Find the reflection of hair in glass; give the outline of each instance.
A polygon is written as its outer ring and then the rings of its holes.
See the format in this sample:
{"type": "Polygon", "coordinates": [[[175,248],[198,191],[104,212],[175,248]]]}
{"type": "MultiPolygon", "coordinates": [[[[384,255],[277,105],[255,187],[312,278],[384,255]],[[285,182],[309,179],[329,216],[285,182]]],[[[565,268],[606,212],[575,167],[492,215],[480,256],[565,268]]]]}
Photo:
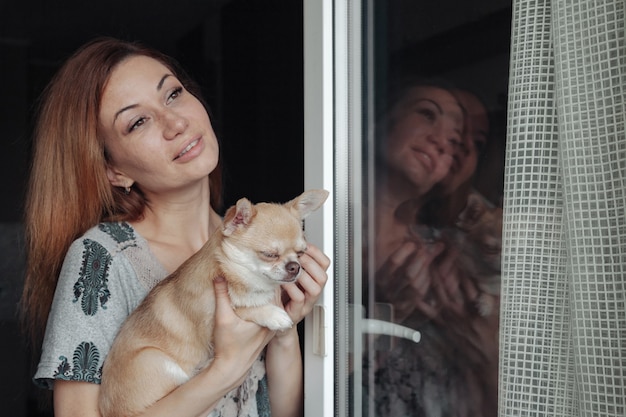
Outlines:
{"type": "Polygon", "coordinates": [[[457,87],[451,82],[443,78],[435,77],[425,77],[415,75],[411,76],[407,76],[395,79],[380,90],[376,104],[376,108],[377,120],[383,120],[389,112],[397,104],[414,88],[423,87],[433,87],[438,88],[452,92],[457,87]]]}

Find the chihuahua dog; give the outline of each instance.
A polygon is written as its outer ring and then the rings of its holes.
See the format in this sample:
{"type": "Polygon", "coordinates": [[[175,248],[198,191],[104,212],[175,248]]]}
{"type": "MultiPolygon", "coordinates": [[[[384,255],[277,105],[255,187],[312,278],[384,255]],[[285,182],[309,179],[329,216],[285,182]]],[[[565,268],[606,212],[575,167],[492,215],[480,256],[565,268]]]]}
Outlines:
{"type": "Polygon", "coordinates": [[[491,314],[495,306],[493,296],[500,296],[501,278],[502,219],[503,215],[502,208],[488,205],[481,196],[473,193],[469,195],[466,208],[461,212],[456,223],[456,230],[451,234],[453,243],[459,250],[459,264],[471,277],[481,293],[476,300],[476,306],[478,313],[482,316],[487,316],[491,314]]]}
{"type": "Polygon", "coordinates": [[[155,287],[123,324],[104,363],[99,401],[100,411],[103,417],[130,417],[140,413],[209,365],[213,357],[212,338],[215,308],[214,278],[221,275],[226,280],[230,299],[236,314],[242,318],[279,332],[294,325],[288,314],[275,303],[277,291],[281,284],[297,281],[302,268],[298,259],[307,247],[302,228],[302,220],[323,204],[329,193],[324,190],[311,190],[284,204],[264,203],[253,204],[244,197],[226,212],[221,229],[215,231],[207,243],[201,249],[155,287]]]}

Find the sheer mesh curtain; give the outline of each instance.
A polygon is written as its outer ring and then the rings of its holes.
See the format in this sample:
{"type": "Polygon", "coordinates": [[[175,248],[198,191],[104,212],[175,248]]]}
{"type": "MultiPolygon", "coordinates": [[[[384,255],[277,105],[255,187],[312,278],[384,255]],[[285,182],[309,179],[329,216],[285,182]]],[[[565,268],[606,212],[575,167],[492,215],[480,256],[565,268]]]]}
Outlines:
{"type": "Polygon", "coordinates": [[[585,0],[514,0],[513,16],[505,190],[504,265],[502,302],[499,416],[626,416],[626,132],[625,121],[626,53],[624,0],[589,1],[585,0]]]}

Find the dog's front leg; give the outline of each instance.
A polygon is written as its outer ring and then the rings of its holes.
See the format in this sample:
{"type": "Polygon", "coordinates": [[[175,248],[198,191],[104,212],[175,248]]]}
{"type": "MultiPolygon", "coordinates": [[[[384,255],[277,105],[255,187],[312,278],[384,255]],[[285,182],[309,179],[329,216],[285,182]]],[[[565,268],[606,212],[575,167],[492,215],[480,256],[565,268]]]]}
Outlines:
{"type": "Polygon", "coordinates": [[[293,322],[285,310],[274,305],[263,305],[265,306],[249,307],[237,307],[235,310],[238,316],[245,320],[254,322],[271,330],[275,330],[280,331],[288,329],[293,326],[293,322]]]}

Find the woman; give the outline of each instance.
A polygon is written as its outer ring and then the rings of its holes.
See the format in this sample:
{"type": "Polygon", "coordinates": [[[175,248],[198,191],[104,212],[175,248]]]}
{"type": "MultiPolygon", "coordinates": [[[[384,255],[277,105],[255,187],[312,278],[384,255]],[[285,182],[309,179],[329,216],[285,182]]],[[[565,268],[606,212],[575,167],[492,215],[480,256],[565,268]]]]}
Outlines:
{"type": "MultiPolygon", "coordinates": [[[[405,114],[400,123],[394,122],[381,144],[393,148],[399,132],[427,132],[431,124],[420,118],[424,112],[419,106],[408,106],[429,100],[452,114],[462,113],[463,117],[449,118],[448,131],[457,133],[444,135],[452,145],[448,148],[451,161],[442,175],[431,175],[436,170],[414,170],[415,176],[404,175],[404,180],[411,177],[415,198],[398,191],[403,178],[396,175],[393,180],[377,182],[376,228],[376,294],[369,299],[392,307],[394,320],[421,332],[422,338],[419,344],[397,338],[393,344],[378,344],[382,349],[368,354],[375,361],[365,361],[365,366],[371,367],[376,383],[370,386],[368,380],[363,390],[375,398],[365,403],[375,415],[430,416],[494,415],[495,394],[493,365],[497,365],[497,317],[482,317],[475,313],[474,301],[479,294],[476,286],[458,262],[456,249],[440,241],[432,223],[420,224],[427,217],[440,219],[465,205],[472,176],[477,164],[479,149],[484,139],[485,119],[476,113],[469,98],[453,90],[435,89],[428,83],[408,90],[407,98],[392,108],[391,114],[405,114]],[[387,201],[395,201],[396,210],[382,210],[380,205],[387,201]],[[458,206],[452,206],[450,196],[459,196],[458,206]],[[400,113],[398,108],[403,102],[405,111],[400,113]],[[408,126],[412,127],[399,130],[395,126],[408,126]]],[[[409,172],[411,150],[422,149],[415,136],[405,135],[406,141],[412,145],[404,147],[404,160],[382,159],[381,172],[409,172]]],[[[444,110],[439,121],[445,127],[444,110]]]]}
{"type": "MultiPolygon", "coordinates": [[[[34,341],[39,341],[46,325],[43,353],[34,379],[39,385],[52,388],[55,416],[98,416],[97,403],[101,365],[121,323],[151,288],[201,247],[222,221],[216,211],[220,193],[217,180],[219,147],[206,110],[193,83],[171,59],[155,51],[116,39],[98,39],[84,46],[67,61],[48,86],[42,104],[35,137],[34,157],[27,202],[26,217],[29,255],[22,307],[34,341]]],[[[279,335],[238,318],[231,309],[223,280],[216,282],[215,358],[211,365],[150,408],[145,415],[205,416],[213,410],[223,415],[254,414],[280,416],[299,415],[302,411],[302,363],[296,327],[279,335]]],[[[284,286],[286,310],[296,324],[311,310],[327,279],[328,258],[312,245],[301,259],[305,272],[297,285],[284,286]]]]}
{"type": "Polygon", "coordinates": [[[423,299],[431,286],[430,264],[443,250],[443,244],[430,244],[424,239],[417,238],[412,228],[430,190],[447,176],[453,162],[453,151],[462,141],[464,117],[462,109],[454,95],[446,88],[438,84],[418,80],[412,81],[399,89],[398,95],[392,95],[390,107],[379,125],[377,141],[375,195],[375,226],[372,236],[373,264],[376,271],[375,284],[378,301],[393,301],[396,321],[401,321],[416,308],[431,311],[431,306],[423,299]]]}

